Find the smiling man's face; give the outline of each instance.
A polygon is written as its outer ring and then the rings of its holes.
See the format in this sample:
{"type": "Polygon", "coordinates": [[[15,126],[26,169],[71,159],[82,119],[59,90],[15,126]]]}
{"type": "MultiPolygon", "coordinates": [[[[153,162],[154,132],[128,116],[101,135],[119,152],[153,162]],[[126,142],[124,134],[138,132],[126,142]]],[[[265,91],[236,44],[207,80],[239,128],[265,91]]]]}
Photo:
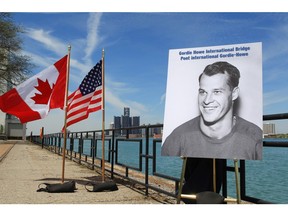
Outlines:
{"type": "Polygon", "coordinates": [[[231,117],[232,113],[232,107],[233,101],[235,96],[233,96],[233,92],[227,83],[228,75],[226,74],[218,74],[210,76],[203,74],[200,80],[199,86],[198,101],[200,111],[203,118],[206,123],[213,124],[226,117],[226,115],[229,111],[230,115],[228,116],[231,117]]]}

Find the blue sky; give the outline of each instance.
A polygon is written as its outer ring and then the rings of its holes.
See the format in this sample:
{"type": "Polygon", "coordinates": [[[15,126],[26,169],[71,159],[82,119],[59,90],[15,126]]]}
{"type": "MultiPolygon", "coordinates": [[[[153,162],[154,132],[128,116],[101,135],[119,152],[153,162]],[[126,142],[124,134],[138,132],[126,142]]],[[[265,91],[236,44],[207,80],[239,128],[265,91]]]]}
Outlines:
{"type": "MultiPolygon", "coordinates": [[[[288,104],[288,87],[287,83],[288,77],[287,69],[288,61],[288,13],[260,12],[247,13],[215,12],[191,12],[187,13],[177,12],[127,12],[114,12],[92,13],[77,12],[51,13],[32,13],[28,12],[22,13],[12,13],[15,22],[21,25],[26,29],[26,33],[22,35],[24,52],[31,57],[36,67],[33,73],[37,73],[46,67],[52,64],[66,54],[68,44],[72,45],[69,91],[74,91],[88,72],[101,57],[102,49],[105,48],[106,108],[106,129],[112,121],[114,115],[118,116],[122,115],[124,106],[130,107],[131,115],[141,116],[141,124],[148,124],[163,123],[168,62],[168,55],[169,49],[200,47],[256,42],[262,42],[263,50],[263,114],[287,113],[288,104]]],[[[64,112],[59,110],[52,110],[47,118],[35,121],[27,124],[27,135],[31,132],[38,135],[40,127],[44,127],[47,133],[60,131],[64,121],[64,112]]],[[[72,131],[80,131],[101,129],[101,121],[102,111],[90,114],[90,118],[68,128],[72,131]]]]}

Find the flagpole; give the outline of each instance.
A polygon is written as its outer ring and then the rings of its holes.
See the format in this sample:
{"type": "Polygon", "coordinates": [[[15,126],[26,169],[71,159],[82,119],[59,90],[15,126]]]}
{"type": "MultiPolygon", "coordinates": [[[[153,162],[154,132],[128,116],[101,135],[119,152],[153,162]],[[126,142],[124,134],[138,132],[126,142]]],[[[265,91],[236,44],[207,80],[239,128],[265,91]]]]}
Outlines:
{"type": "Polygon", "coordinates": [[[104,67],[104,47],[102,50],[102,182],[106,181],[105,180],[105,133],[104,135],[105,129],[105,84],[104,67]]]}
{"type": "Polygon", "coordinates": [[[66,151],[67,137],[67,111],[68,99],[67,101],[68,95],[69,79],[70,61],[70,57],[71,47],[72,46],[68,45],[68,53],[67,64],[66,79],[65,96],[64,106],[65,110],[64,127],[64,140],[63,144],[62,161],[62,183],[64,183],[65,163],[65,155],[66,151]]]}

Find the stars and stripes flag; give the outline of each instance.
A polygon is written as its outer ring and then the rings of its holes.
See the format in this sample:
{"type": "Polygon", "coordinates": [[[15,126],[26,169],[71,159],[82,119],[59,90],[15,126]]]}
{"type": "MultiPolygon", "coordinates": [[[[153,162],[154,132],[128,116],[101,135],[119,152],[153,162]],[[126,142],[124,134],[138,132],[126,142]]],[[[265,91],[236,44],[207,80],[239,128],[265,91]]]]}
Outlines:
{"type": "Polygon", "coordinates": [[[102,106],[102,60],[100,60],[90,71],[85,77],[76,91],[75,91],[68,96],[67,111],[66,128],[69,126],[89,117],[89,113],[101,110],[102,106]]]}

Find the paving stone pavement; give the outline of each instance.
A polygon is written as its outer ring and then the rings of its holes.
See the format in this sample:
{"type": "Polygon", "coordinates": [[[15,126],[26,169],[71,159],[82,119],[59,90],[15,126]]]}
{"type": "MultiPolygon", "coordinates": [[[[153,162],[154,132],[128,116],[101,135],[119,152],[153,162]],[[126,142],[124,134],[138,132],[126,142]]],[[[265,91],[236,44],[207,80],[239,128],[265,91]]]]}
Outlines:
{"type": "Polygon", "coordinates": [[[39,184],[44,182],[49,183],[60,183],[62,176],[62,156],[52,153],[38,145],[33,144],[28,141],[0,141],[0,204],[169,204],[174,202],[164,197],[151,195],[145,196],[144,192],[125,184],[125,181],[116,182],[119,190],[107,192],[88,192],[84,186],[89,182],[101,181],[101,174],[84,166],[67,159],[65,161],[65,181],[75,180],[77,189],[74,193],[58,193],[36,192],[39,184]]]}

